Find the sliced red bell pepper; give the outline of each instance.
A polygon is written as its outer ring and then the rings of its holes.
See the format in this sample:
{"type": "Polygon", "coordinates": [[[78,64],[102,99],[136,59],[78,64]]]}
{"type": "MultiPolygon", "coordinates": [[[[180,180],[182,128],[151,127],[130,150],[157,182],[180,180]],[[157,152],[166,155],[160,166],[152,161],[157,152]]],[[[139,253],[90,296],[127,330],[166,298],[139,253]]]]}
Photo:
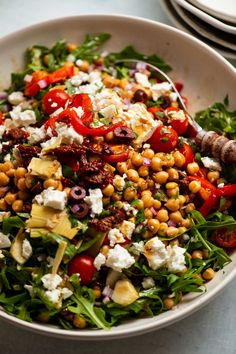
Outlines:
{"type": "Polygon", "coordinates": [[[32,79],[30,82],[26,83],[25,92],[24,92],[26,96],[32,97],[36,96],[39,91],[43,88],[47,87],[48,85],[60,82],[74,75],[74,65],[71,63],[66,63],[59,69],[51,73],[47,73],[46,71],[36,71],[32,73],[32,79]]]}
{"type": "Polygon", "coordinates": [[[236,196],[236,184],[230,184],[222,187],[218,187],[217,192],[218,195],[220,196],[231,197],[236,196]]]}
{"type": "Polygon", "coordinates": [[[93,119],[92,104],[90,97],[86,94],[76,94],[71,98],[70,107],[76,107],[74,108],[82,107],[84,113],[83,114],[81,118],[84,124],[86,125],[90,123],[92,123],[93,119]]]}
{"type": "Polygon", "coordinates": [[[184,166],[185,168],[188,164],[193,162],[194,160],[195,162],[195,157],[192,149],[189,144],[185,143],[182,144],[184,145],[177,149],[184,155],[185,159],[185,163],[184,166]]]}
{"type": "Polygon", "coordinates": [[[0,125],[2,125],[4,121],[4,116],[2,112],[0,112],[0,125]]]}
{"type": "Polygon", "coordinates": [[[204,217],[208,216],[208,215],[212,210],[217,208],[219,199],[218,195],[214,193],[213,192],[200,208],[199,211],[204,217]]]}

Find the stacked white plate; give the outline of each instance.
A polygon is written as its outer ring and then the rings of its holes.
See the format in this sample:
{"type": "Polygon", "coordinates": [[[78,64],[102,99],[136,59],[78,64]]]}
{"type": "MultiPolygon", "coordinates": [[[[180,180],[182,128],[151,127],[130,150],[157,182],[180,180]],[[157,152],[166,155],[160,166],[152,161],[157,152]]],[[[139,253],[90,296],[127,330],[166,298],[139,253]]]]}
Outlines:
{"type": "Polygon", "coordinates": [[[236,59],[236,0],[160,0],[161,5],[168,16],[175,25],[177,27],[197,37],[211,46],[227,58],[236,59]]]}

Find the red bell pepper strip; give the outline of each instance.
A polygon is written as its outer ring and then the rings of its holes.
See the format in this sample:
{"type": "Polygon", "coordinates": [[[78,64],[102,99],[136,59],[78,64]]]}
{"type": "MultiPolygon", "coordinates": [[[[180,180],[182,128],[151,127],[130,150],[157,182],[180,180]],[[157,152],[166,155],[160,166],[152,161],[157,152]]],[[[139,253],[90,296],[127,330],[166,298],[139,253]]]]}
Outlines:
{"type": "Polygon", "coordinates": [[[33,72],[32,76],[32,80],[26,84],[25,91],[25,95],[31,97],[32,97],[36,96],[39,91],[43,88],[47,87],[48,85],[63,81],[67,78],[73,76],[74,72],[74,65],[71,63],[66,63],[59,69],[51,73],[48,73],[44,71],[37,71],[33,72]]]}
{"type": "Polygon", "coordinates": [[[4,117],[3,113],[1,111],[0,113],[0,125],[3,125],[4,117]]]}
{"type": "Polygon", "coordinates": [[[182,144],[184,145],[177,149],[184,155],[185,159],[185,163],[184,166],[185,168],[188,164],[193,162],[194,160],[195,162],[195,157],[192,149],[189,144],[185,143],[182,144]]]}
{"type": "Polygon", "coordinates": [[[72,98],[70,103],[70,107],[74,107],[79,108],[77,107],[82,107],[84,113],[83,114],[81,118],[84,124],[86,125],[93,122],[93,110],[92,103],[90,97],[86,94],[75,94],[72,98]]]}
{"type": "Polygon", "coordinates": [[[230,184],[222,187],[218,187],[217,192],[218,195],[220,196],[231,197],[236,196],[236,184],[230,184]]]}
{"type": "Polygon", "coordinates": [[[103,158],[104,161],[110,163],[110,164],[115,163],[127,161],[129,154],[129,150],[128,150],[124,152],[123,153],[107,155],[104,155],[103,158]]]}
{"type": "Polygon", "coordinates": [[[204,217],[208,216],[208,215],[213,209],[217,208],[218,204],[218,200],[219,198],[217,194],[213,193],[209,196],[209,197],[200,208],[199,211],[204,217]]]}
{"type": "Polygon", "coordinates": [[[217,188],[212,184],[204,178],[196,176],[188,176],[188,179],[191,181],[197,181],[201,183],[201,187],[209,190],[213,193],[217,194],[217,188]]]}

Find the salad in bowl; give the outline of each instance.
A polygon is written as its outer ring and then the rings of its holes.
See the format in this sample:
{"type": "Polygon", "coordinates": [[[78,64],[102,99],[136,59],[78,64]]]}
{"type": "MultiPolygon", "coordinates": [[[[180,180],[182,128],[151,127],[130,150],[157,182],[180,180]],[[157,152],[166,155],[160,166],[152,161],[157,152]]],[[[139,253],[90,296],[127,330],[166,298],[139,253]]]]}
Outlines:
{"type": "MultiPolygon", "coordinates": [[[[99,47],[111,37],[106,32],[93,35],[89,34],[80,45],[60,40],[51,48],[37,44],[27,49],[25,70],[12,74],[10,87],[1,94],[0,111],[0,304],[5,311],[23,320],[56,325],[65,329],[82,329],[87,328],[108,329],[130,319],[155,316],[176,307],[187,293],[205,292],[205,284],[213,279],[216,273],[231,261],[230,253],[236,245],[236,224],[233,207],[236,190],[231,169],[217,159],[201,151],[194,139],[194,130],[187,113],[179,105],[178,96],[169,83],[141,61],[155,65],[167,73],[171,67],[156,55],[145,55],[128,46],[119,52],[105,52],[99,47]],[[136,58],[140,62],[132,66],[117,61],[136,58]]],[[[198,122],[204,126],[218,117],[222,124],[212,127],[234,139],[235,131],[228,123],[236,114],[227,110],[227,98],[223,104],[218,103],[197,115],[198,122]]],[[[175,86],[181,95],[184,83],[176,82],[175,86]]]]}

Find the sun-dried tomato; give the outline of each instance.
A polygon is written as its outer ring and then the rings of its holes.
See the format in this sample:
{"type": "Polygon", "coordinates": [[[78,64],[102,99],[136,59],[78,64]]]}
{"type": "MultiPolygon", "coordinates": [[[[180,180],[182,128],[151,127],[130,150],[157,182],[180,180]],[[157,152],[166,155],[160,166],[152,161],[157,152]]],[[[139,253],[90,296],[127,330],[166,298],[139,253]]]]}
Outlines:
{"type": "Polygon", "coordinates": [[[3,138],[7,139],[8,140],[15,140],[13,141],[18,142],[25,139],[29,136],[29,133],[24,130],[20,128],[13,128],[15,129],[10,129],[6,132],[4,133],[3,138]]]}
{"type": "Polygon", "coordinates": [[[94,228],[98,231],[105,232],[109,231],[112,227],[114,222],[115,222],[115,217],[113,216],[108,216],[101,219],[99,219],[95,218],[89,221],[89,226],[94,228]]]}

